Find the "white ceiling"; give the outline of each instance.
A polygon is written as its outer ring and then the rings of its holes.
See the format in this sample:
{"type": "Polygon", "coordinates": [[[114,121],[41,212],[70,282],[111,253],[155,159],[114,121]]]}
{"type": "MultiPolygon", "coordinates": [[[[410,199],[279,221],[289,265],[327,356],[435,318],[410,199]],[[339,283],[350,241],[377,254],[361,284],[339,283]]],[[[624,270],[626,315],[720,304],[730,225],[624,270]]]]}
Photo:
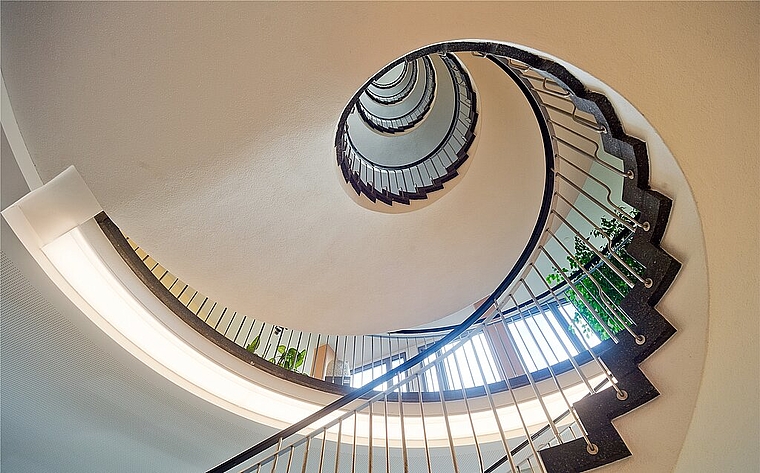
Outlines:
{"type": "MultiPolygon", "coordinates": [[[[535,221],[542,188],[543,164],[538,131],[526,102],[512,82],[488,62],[466,56],[483,103],[476,155],[461,183],[436,202],[412,212],[393,214],[371,211],[355,203],[341,186],[332,145],[337,120],[348,99],[374,72],[399,55],[398,46],[370,40],[372,34],[347,7],[323,4],[77,4],[3,4],[3,74],[18,123],[44,183],[73,163],[117,225],[171,271],[202,292],[237,311],[288,327],[332,333],[367,333],[414,326],[448,315],[491,293],[522,250],[535,221]]],[[[408,49],[451,37],[438,34],[405,41],[408,49]]],[[[384,14],[381,6],[363,5],[362,9],[384,14]]]]}

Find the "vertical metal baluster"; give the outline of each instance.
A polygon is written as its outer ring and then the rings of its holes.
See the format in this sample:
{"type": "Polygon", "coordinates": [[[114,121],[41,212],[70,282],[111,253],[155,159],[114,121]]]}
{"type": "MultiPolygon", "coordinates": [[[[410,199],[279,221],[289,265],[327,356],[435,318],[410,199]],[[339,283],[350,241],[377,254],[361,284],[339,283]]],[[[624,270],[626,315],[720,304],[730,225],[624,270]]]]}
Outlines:
{"type": "MultiPolygon", "coordinates": [[[[270,334],[269,335],[265,346],[265,350],[263,354],[263,356],[265,359],[270,346],[271,339],[274,331],[274,326],[272,326],[270,330],[270,334]]],[[[263,332],[264,325],[263,323],[262,326],[262,330],[263,332]]],[[[276,355],[276,347],[275,349],[275,357],[276,355]]]]}
{"type": "Polygon", "coordinates": [[[316,378],[320,379],[324,379],[326,375],[326,371],[327,355],[325,350],[322,362],[322,372],[318,373],[316,371],[316,363],[317,359],[316,359],[319,355],[319,349],[320,345],[321,334],[318,334],[315,351],[314,374],[316,378]]]}
{"type": "Polygon", "coordinates": [[[357,421],[358,411],[354,411],[353,421],[353,429],[352,450],[352,454],[351,473],[355,473],[356,460],[357,448],[357,421]]]}
{"type": "Polygon", "coordinates": [[[188,303],[184,306],[189,308],[189,307],[192,303],[194,299],[198,294],[200,292],[196,291],[195,292],[191,297],[188,302],[188,303]]]}
{"type": "Polygon", "coordinates": [[[279,327],[279,331],[280,329],[278,340],[275,348],[275,352],[274,356],[275,360],[275,365],[283,362],[285,358],[287,351],[287,347],[283,347],[285,348],[279,359],[278,360],[279,347],[285,345],[282,345],[282,340],[284,333],[286,329],[283,327],[279,327]]]}
{"type": "MultiPolygon", "coordinates": [[[[469,401],[467,394],[467,389],[465,386],[465,382],[459,364],[456,353],[459,349],[456,350],[451,352],[450,356],[453,358],[460,382],[463,397],[467,413],[475,444],[480,470],[483,471],[484,467],[481,449],[478,441],[478,437],[472,417],[469,401]]],[[[463,351],[464,344],[461,348],[463,351]]],[[[470,341],[472,339],[470,335],[470,341]]]]}
{"type": "MultiPolygon", "coordinates": [[[[486,330],[487,326],[484,323],[483,333],[483,337],[473,337],[478,339],[484,354],[490,353],[494,359],[495,357],[491,347],[491,343],[486,341],[486,337],[490,338],[486,330]]],[[[494,381],[499,381],[500,378],[492,362],[491,363],[487,357],[486,362],[488,369],[494,381]]],[[[479,363],[479,366],[484,385],[488,384],[485,373],[479,363]]],[[[476,350],[475,344],[473,339],[469,339],[474,351],[476,350]]],[[[465,361],[467,361],[469,369],[469,362],[465,356],[465,361]]]]}
{"type": "Polygon", "coordinates": [[[273,457],[271,473],[275,473],[276,468],[278,459],[279,457],[279,453],[281,449],[283,439],[284,438],[280,437],[277,444],[273,457]]]}
{"type": "MultiPolygon", "coordinates": [[[[338,337],[336,334],[336,346],[334,350],[332,371],[330,375],[332,378],[332,382],[335,383],[335,369],[337,362],[337,345],[338,337]]],[[[328,333],[326,341],[325,345],[326,344],[329,348],[330,344],[329,346],[330,335],[328,333]]]]}
{"type": "Polygon", "coordinates": [[[240,326],[239,326],[234,338],[231,340],[235,343],[244,325],[246,320],[246,316],[243,316],[240,326]]]}
{"type": "Polygon", "coordinates": [[[443,368],[444,368],[441,373],[441,379],[439,382],[439,389],[442,390],[451,389],[455,389],[454,383],[454,379],[451,367],[451,364],[448,356],[444,356],[440,362],[443,368]]]}
{"type": "Polygon", "coordinates": [[[339,466],[340,450],[342,442],[342,430],[343,418],[338,423],[338,430],[336,446],[335,470],[334,471],[335,473],[339,473],[339,466]]]}
{"type": "MultiPolygon", "coordinates": [[[[365,363],[365,335],[362,335],[361,357],[361,363],[360,368],[364,369],[365,363]]],[[[364,384],[363,379],[364,379],[363,372],[359,372],[359,385],[361,386],[364,384]]]]}
{"type": "MultiPolygon", "coordinates": [[[[285,354],[287,354],[287,353],[291,347],[291,344],[294,332],[293,330],[290,330],[290,334],[288,338],[287,344],[285,346],[285,354]]],[[[296,351],[297,353],[297,349],[296,347],[296,351]]],[[[283,331],[285,330],[284,328],[283,331]]]]}
{"type": "MultiPolygon", "coordinates": [[[[445,398],[443,391],[444,381],[442,377],[442,369],[436,369],[436,373],[438,377],[439,389],[438,391],[440,399],[447,432],[454,473],[459,473],[459,471],[451,429],[445,398]]],[[[440,365],[440,362],[436,363],[440,365]]]]}
{"type": "MultiPolygon", "coordinates": [[[[387,370],[386,372],[391,370],[393,357],[392,342],[391,338],[389,337],[388,336],[389,355],[388,359],[387,370]]],[[[394,380],[392,379],[385,383],[384,384],[384,388],[382,389],[388,389],[394,384],[394,380]]]]}
{"type": "Polygon", "coordinates": [[[204,323],[207,323],[208,319],[215,308],[217,304],[217,302],[214,302],[211,309],[204,320],[204,323]]]}
{"type": "Polygon", "coordinates": [[[389,447],[389,442],[388,419],[388,404],[387,393],[383,396],[384,404],[384,415],[385,437],[385,451],[386,469],[386,473],[390,473],[389,447]]]}
{"type": "Polygon", "coordinates": [[[319,468],[318,469],[319,473],[322,473],[323,469],[324,457],[326,443],[326,439],[327,427],[323,427],[322,438],[322,442],[320,452],[319,468]]]}
{"type": "Polygon", "coordinates": [[[227,307],[225,307],[222,312],[222,313],[213,328],[215,329],[213,330],[217,330],[219,324],[223,318],[227,310],[227,307]]]}
{"type": "Polygon", "coordinates": [[[203,302],[201,302],[201,306],[197,308],[199,309],[198,310],[195,314],[196,316],[201,313],[202,309],[203,311],[203,306],[206,305],[207,300],[208,302],[208,297],[207,297],[203,299],[203,302]]]}
{"type": "Polygon", "coordinates": [[[228,325],[223,334],[226,338],[227,333],[229,330],[237,314],[237,312],[234,312],[232,317],[229,322],[228,325]]]}
{"type": "Polygon", "coordinates": [[[383,413],[385,425],[385,469],[386,473],[390,473],[391,469],[390,449],[388,429],[388,392],[383,397],[383,413]]]}
{"type": "Polygon", "coordinates": [[[373,446],[374,442],[373,431],[373,408],[374,402],[370,402],[369,407],[369,422],[368,449],[368,473],[372,473],[373,467],[373,446]]]}
{"type": "MultiPolygon", "coordinates": [[[[312,334],[313,333],[309,332],[308,337],[306,344],[307,355],[307,357],[311,349],[310,345],[312,334]]],[[[306,369],[306,358],[305,356],[304,362],[302,366],[301,373],[304,374],[306,369]]],[[[316,361],[314,359],[312,362],[312,366],[314,366],[316,361]]],[[[314,354],[314,358],[316,358],[316,349],[315,347],[314,354]]],[[[313,372],[313,367],[312,370],[313,372]]]]}
{"type": "Polygon", "coordinates": [[[175,280],[169,287],[168,289],[171,293],[171,291],[174,286],[179,280],[178,278],[175,278],[175,280]]]}
{"type": "Polygon", "coordinates": [[[292,463],[295,445],[290,445],[289,450],[288,461],[286,467],[286,472],[284,473],[290,473],[290,471],[292,463]]]}
{"type": "Polygon", "coordinates": [[[404,356],[404,362],[410,358],[411,358],[410,353],[410,345],[409,343],[410,337],[407,336],[406,338],[405,336],[406,348],[404,356]]]}
{"type": "MultiPolygon", "coordinates": [[[[438,367],[434,366],[433,368],[427,370],[426,373],[429,373],[425,377],[426,380],[429,379],[431,380],[431,386],[427,386],[428,382],[425,382],[426,391],[430,392],[435,390],[433,380],[435,375],[437,378],[437,373],[438,367]],[[431,373],[432,369],[436,371],[436,374],[431,373]]],[[[423,337],[423,350],[429,346],[428,339],[427,337],[423,337]]],[[[424,358],[423,360],[423,367],[424,365],[424,358]]],[[[438,389],[441,389],[440,385],[438,389]]],[[[427,363],[430,364],[435,364],[433,363],[427,363]]]]}
{"type": "Polygon", "coordinates": [[[306,473],[307,466],[308,462],[308,457],[310,444],[312,436],[307,436],[306,439],[304,454],[303,460],[302,469],[301,473],[306,473]]]}
{"type": "MultiPolygon", "coordinates": [[[[342,363],[341,370],[341,380],[340,384],[344,386],[346,374],[344,370],[346,363],[347,344],[348,336],[344,336],[344,343],[343,356],[341,362],[342,363]]],[[[350,380],[350,369],[349,371],[349,382],[350,380]]]]}
{"type": "Polygon", "coordinates": [[[423,437],[425,448],[426,461],[428,473],[432,473],[432,468],[430,454],[430,450],[428,442],[426,426],[425,419],[425,415],[423,406],[422,387],[422,382],[420,378],[419,374],[416,375],[418,397],[420,409],[420,417],[422,425],[423,433],[423,437]]]}
{"type": "Polygon", "coordinates": [[[400,385],[396,392],[398,400],[399,414],[399,420],[401,428],[401,439],[402,453],[403,467],[404,473],[408,473],[409,471],[408,456],[406,442],[406,438],[404,416],[403,403],[401,390],[400,385]]]}
{"type": "Polygon", "coordinates": [[[353,347],[352,364],[349,371],[349,386],[354,388],[353,383],[353,373],[355,373],[356,369],[356,359],[357,349],[356,345],[357,341],[357,337],[355,335],[353,338],[353,347]]]}
{"type": "Polygon", "coordinates": [[[250,327],[249,326],[249,331],[244,340],[243,345],[247,348],[248,341],[250,338],[250,336],[256,323],[256,321],[254,318],[253,320],[250,327]]]}
{"type": "MultiPolygon", "coordinates": [[[[294,365],[298,360],[299,355],[301,351],[301,347],[300,345],[303,334],[303,332],[299,330],[299,334],[296,346],[295,348],[296,348],[295,360],[294,364],[292,371],[296,371],[298,367],[294,365]]],[[[301,366],[305,365],[306,356],[304,356],[301,366]]],[[[294,332],[291,332],[291,338],[293,333],[294,332]]]]}
{"type": "MultiPolygon", "coordinates": [[[[374,368],[375,360],[375,356],[374,345],[375,337],[371,335],[371,344],[370,365],[370,380],[374,379],[373,372],[372,368],[374,368]]],[[[361,384],[365,384],[363,380],[361,384]]],[[[361,378],[364,379],[364,377],[361,378]]]]}

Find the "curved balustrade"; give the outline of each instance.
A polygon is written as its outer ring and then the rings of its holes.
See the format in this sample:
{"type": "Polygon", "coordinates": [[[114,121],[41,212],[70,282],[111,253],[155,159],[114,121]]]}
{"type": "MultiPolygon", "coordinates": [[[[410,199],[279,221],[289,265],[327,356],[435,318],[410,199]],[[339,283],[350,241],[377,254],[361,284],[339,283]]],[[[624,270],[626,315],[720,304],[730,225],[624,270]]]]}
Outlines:
{"type": "Polygon", "coordinates": [[[387,88],[381,88],[371,84],[365,90],[365,94],[372,100],[382,105],[390,105],[398,103],[408,97],[418,80],[418,65],[417,61],[412,61],[410,66],[406,70],[404,75],[399,83],[387,88]],[[399,88],[400,83],[404,87],[399,88]]]}
{"type": "Polygon", "coordinates": [[[495,291],[462,323],[453,327],[359,336],[314,335],[272,325],[236,313],[207,298],[162,267],[136,245],[127,241],[104,214],[97,221],[133,270],[168,307],[223,348],[272,374],[345,395],[317,412],[211,470],[223,472],[240,465],[246,471],[321,470],[326,465],[338,472],[351,467],[408,471],[410,461],[418,461],[426,471],[567,471],[585,471],[631,454],[609,421],[659,395],[637,366],[676,331],[654,307],[674,278],[680,265],[658,246],[667,222],[671,201],[648,188],[648,161],[645,144],[625,134],[607,98],[586,90],[578,80],[558,64],[506,45],[483,43],[452,43],[419,50],[416,55],[453,51],[477,51],[515,80],[536,114],[545,144],[546,184],[542,209],[534,231],[519,260],[495,291]]]}
{"type": "MultiPolygon", "coordinates": [[[[404,362],[439,340],[455,327],[451,326],[435,328],[403,330],[384,334],[354,335],[322,334],[299,331],[261,321],[233,310],[207,297],[171,273],[128,237],[119,237],[118,229],[104,215],[99,217],[100,224],[114,244],[134,251],[133,255],[121,252],[123,256],[139,259],[144,280],[163,301],[169,299],[183,307],[205,325],[204,333],[213,331],[247,352],[246,361],[259,366],[268,366],[270,372],[302,384],[331,392],[344,393],[349,387],[358,388],[404,362]],[[305,375],[294,378],[291,373],[305,375]]],[[[560,326],[565,338],[574,340],[576,348],[581,346],[564,319],[571,309],[568,302],[563,298],[561,307],[550,301],[543,301],[545,310],[552,313],[553,324],[560,326]]],[[[474,378],[467,383],[470,389],[489,381],[492,391],[504,390],[506,378],[495,372],[495,360],[492,355],[486,360],[493,375],[486,378],[474,378]]],[[[509,326],[538,315],[523,304],[519,307],[504,310],[504,322],[509,326]],[[528,315],[517,312],[521,309],[528,315]]],[[[429,380],[419,388],[424,392],[446,391],[446,396],[457,398],[457,385],[429,380]]],[[[511,386],[522,386],[527,383],[526,372],[519,370],[510,373],[511,386]]],[[[534,364],[531,369],[532,376],[538,380],[546,379],[548,373],[546,365],[534,364]]],[[[558,372],[565,372],[573,367],[568,359],[558,359],[552,368],[558,372]]],[[[586,363],[590,355],[581,348],[571,354],[575,363],[586,363]]],[[[480,343],[490,347],[496,346],[490,331],[480,343]]],[[[556,291],[561,290],[567,284],[562,282],[551,287],[556,291]]],[[[524,356],[535,356],[524,346],[520,346],[524,356]]],[[[481,358],[492,352],[490,348],[487,352],[478,351],[481,358]]],[[[600,344],[595,350],[602,351],[607,346],[600,344]]],[[[473,353],[469,348],[465,353],[470,359],[473,353]]],[[[545,292],[538,297],[544,300],[549,293],[545,292]]],[[[484,326],[493,332],[491,323],[484,326]]],[[[452,367],[446,364],[446,371],[451,371],[452,367]]]]}
{"type": "Polygon", "coordinates": [[[407,72],[409,68],[409,62],[403,62],[401,70],[396,78],[387,83],[379,82],[393,70],[387,72],[380,77],[376,79],[372,80],[370,85],[378,89],[389,89],[394,87],[400,84],[402,80],[406,77],[407,72]]]}
{"type": "Polygon", "coordinates": [[[357,101],[356,108],[359,113],[366,124],[379,132],[391,134],[403,132],[408,130],[414,127],[418,124],[426,117],[432,106],[436,88],[435,73],[432,63],[429,57],[422,58],[425,71],[424,90],[417,104],[410,110],[401,116],[390,118],[381,117],[366,108],[361,101],[357,101]]]}
{"type": "MultiPolygon", "coordinates": [[[[455,97],[452,118],[447,132],[435,148],[425,156],[408,158],[408,164],[400,166],[389,166],[376,163],[364,156],[357,148],[351,138],[346,115],[339,123],[339,136],[336,142],[338,162],[345,180],[353,187],[357,194],[363,194],[373,202],[378,200],[391,206],[393,202],[409,204],[411,200],[426,198],[428,193],[443,188],[443,184],[457,176],[457,170],[468,157],[468,151],[475,138],[474,131],[478,118],[476,98],[470,78],[457,58],[452,54],[440,55],[449,72],[454,85],[455,97]]],[[[351,111],[359,102],[357,97],[350,107],[351,111]]]]}
{"type": "MultiPolygon", "coordinates": [[[[645,143],[625,134],[617,116],[604,96],[589,91],[561,65],[508,45],[477,42],[460,42],[430,46],[407,56],[407,60],[438,52],[473,51],[493,62],[516,81],[536,114],[544,138],[547,179],[541,216],[522,257],[494,292],[461,324],[428,340],[423,333],[396,334],[396,351],[391,340],[386,356],[367,365],[386,363],[386,371],[312,415],[239,454],[209,471],[324,471],[489,471],[586,471],[631,454],[610,421],[659,395],[637,366],[676,331],[655,308],[681,266],[658,246],[670,211],[670,200],[648,188],[648,160],[645,143]],[[407,334],[413,349],[401,357],[407,334]]],[[[357,375],[356,364],[348,370],[357,375]]]]}

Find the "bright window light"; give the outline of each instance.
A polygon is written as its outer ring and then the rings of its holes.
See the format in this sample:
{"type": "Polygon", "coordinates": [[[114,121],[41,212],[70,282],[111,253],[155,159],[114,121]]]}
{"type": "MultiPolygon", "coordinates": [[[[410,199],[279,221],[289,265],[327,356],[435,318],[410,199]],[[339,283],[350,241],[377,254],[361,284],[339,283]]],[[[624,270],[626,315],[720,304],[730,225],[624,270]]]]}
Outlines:
{"type": "Polygon", "coordinates": [[[442,380],[444,390],[458,390],[480,386],[486,383],[493,383],[501,379],[496,375],[497,371],[496,363],[483,333],[478,333],[463,344],[442,358],[440,354],[451,351],[458,341],[452,342],[444,346],[439,353],[428,356],[423,362],[423,366],[439,361],[436,365],[428,369],[423,375],[424,389],[430,391],[438,391],[442,380]]]}
{"type": "MultiPolygon", "coordinates": [[[[581,333],[579,335],[583,337],[587,346],[590,347],[594,347],[601,343],[599,336],[594,332],[583,317],[577,317],[575,324],[579,328],[581,333]]],[[[560,312],[569,326],[573,327],[573,319],[576,315],[575,307],[571,303],[567,303],[560,306],[560,312]]],[[[579,332],[573,328],[576,334],[579,332]]]]}

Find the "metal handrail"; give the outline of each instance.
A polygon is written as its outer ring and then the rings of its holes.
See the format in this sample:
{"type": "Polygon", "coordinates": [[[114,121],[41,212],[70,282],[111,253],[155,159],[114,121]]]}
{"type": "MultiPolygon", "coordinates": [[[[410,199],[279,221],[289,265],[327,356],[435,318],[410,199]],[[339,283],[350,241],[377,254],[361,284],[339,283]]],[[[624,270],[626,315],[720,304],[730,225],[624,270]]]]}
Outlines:
{"type": "MultiPolygon", "coordinates": [[[[560,471],[569,456],[578,471],[592,469],[630,454],[609,420],[643,404],[658,394],[637,366],[676,331],[654,307],[675,277],[680,264],[659,248],[670,208],[670,200],[648,188],[648,160],[645,144],[625,134],[617,116],[606,98],[589,90],[559,64],[505,44],[460,42],[428,47],[407,56],[411,60],[436,52],[475,51],[492,61],[515,81],[536,115],[544,144],[545,175],[543,200],[537,222],[522,254],[500,285],[465,321],[431,342],[423,335],[424,346],[409,359],[298,422],[209,471],[226,471],[259,455],[263,457],[245,471],[260,471],[263,464],[276,471],[278,459],[287,456],[289,471],[295,450],[304,447],[303,471],[308,467],[310,441],[321,438],[320,470],[325,458],[325,446],[337,427],[335,471],[338,472],[344,423],[353,420],[352,459],[357,458],[357,420],[368,412],[370,472],[374,439],[371,422],[381,407],[385,428],[385,462],[390,465],[389,418],[400,425],[400,439],[394,438],[393,454],[401,457],[407,472],[409,439],[424,441],[428,471],[432,472],[425,420],[444,422],[454,471],[462,462],[459,438],[450,425],[458,418],[470,426],[479,470],[488,472],[481,449],[489,445],[476,433],[475,416],[485,416],[498,426],[495,432],[505,450],[501,462],[517,473],[526,465],[532,471],[560,471]],[[567,320],[580,335],[582,320],[598,324],[600,335],[608,337],[605,350],[593,350],[581,336],[576,342],[588,351],[588,366],[574,356],[566,357],[566,371],[551,361],[569,349],[548,312],[571,301],[580,317],[567,320]],[[516,412],[525,444],[517,450],[510,449],[501,422],[505,408],[516,412]],[[536,421],[523,418],[526,402],[532,402],[545,423],[535,436],[536,421]],[[404,425],[415,420],[422,422],[422,436],[414,439],[404,425]],[[505,389],[498,390],[485,374],[486,369],[498,372],[505,389]],[[502,353],[492,365],[483,357],[489,353],[502,353]],[[557,405],[564,406],[563,416],[552,415],[557,405]],[[473,372],[484,382],[475,389],[473,372]],[[428,381],[440,388],[423,391],[428,381]],[[592,376],[603,377],[604,391],[592,376]],[[549,340],[553,337],[561,342],[555,348],[549,340]],[[533,343],[539,350],[521,350],[533,343]],[[612,179],[623,189],[613,191],[612,179]],[[421,415],[409,415],[413,405],[421,415]],[[584,395],[570,390],[577,385],[584,395]],[[476,357],[463,355],[469,348],[476,357]],[[548,393],[556,397],[552,406],[548,393]],[[439,398],[431,402],[431,392],[439,398]],[[590,373],[587,366],[599,368],[590,373]]],[[[194,295],[176,279],[163,283],[168,271],[148,267],[149,257],[139,258],[140,248],[131,247],[103,214],[97,220],[132,269],[149,285],[173,311],[228,350],[232,342],[214,329],[226,325],[224,332],[243,332],[244,322],[234,326],[235,314],[225,320],[226,308],[210,330],[190,309],[194,295]]],[[[410,334],[395,333],[396,340],[409,339],[410,334]]],[[[235,344],[234,352],[254,356],[235,344]]]]}
{"type": "Polygon", "coordinates": [[[366,124],[377,131],[384,133],[393,134],[403,132],[412,129],[424,119],[431,110],[436,89],[435,71],[429,57],[424,57],[423,61],[425,69],[425,76],[424,89],[417,104],[404,114],[392,118],[382,117],[372,112],[360,101],[356,103],[356,109],[366,124]]]}
{"type": "MultiPolygon", "coordinates": [[[[507,384],[506,399],[491,391],[487,382],[482,387],[491,415],[506,451],[505,462],[514,473],[526,465],[533,471],[559,471],[565,455],[573,455],[573,463],[580,470],[590,469],[625,456],[628,451],[609,422],[611,418],[631,410],[657,394],[636,365],[671,336],[675,330],[653,307],[675,276],[680,265],[658,247],[671,201],[648,189],[646,147],[623,132],[618,119],[605,97],[587,91],[577,79],[556,63],[510,46],[492,43],[458,42],[426,47],[405,57],[408,61],[433,52],[475,51],[491,60],[515,80],[536,114],[545,144],[547,167],[542,215],[525,252],[497,289],[462,324],[399,366],[210,471],[225,471],[267,451],[272,452],[243,471],[260,471],[264,465],[276,469],[278,459],[287,457],[289,471],[296,449],[305,448],[302,466],[306,472],[311,441],[321,438],[320,471],[324,462],[328,435],[336,434],[335,472],[339,471],[340,447],[344,442],[343,423],[353,419],[352,459],[356,460],[358,416],[369,418],[368,460],[372,471],[374,437],[372,433],[373,407],[385,422],[385,468],[390,466],[389,417],[400,426],[400,438],[394,440],[394,454],[401,457],[404,471],[408,471],[408,441],[404,411],[409,393],[417,392],[428,468],[431,472],[421,379],[432,372],[443,386],[445,369],[458,378],[462,394],[459,400],[448,399],[439,389],[440,411],[437,418],[444,422],[454,472],[462,462],[450,423],[458,416],[470,423],[480,471],[486,470],[473,416],[481,413],[473,409],[462,372],[471,365],[469,357],[459,358],[459,350],[476,343],[476,335],[488,337],[488,343],[500,343],[505,350],[532,342],[540,346],[538,337],[559,336],[550,322],[546,329],[522,331],[509,326],[509,320],[526,324],[531,321],[525,302],[549,322],[541,295],[560,303],[563,299],[549,283],[549,276],[566,283],[565,300],[570,296],[590,322],[597,322],[614,345],[602,354],[589,353],[609,389],[601,390],[570,357],[570,362],[586,396],[574,398],[549,360],[556,348],[540,349],[535,356],[542,357],[551,376],[539,385],[528,366],[534,354],[516,354],[517,368],[509,356],[497,363],[507,384]],[[529,381],[525,388],[544,413],[547,442],[537,442],[521,412],[520,402],[506,372],[509,364],[514,373],[520,367],[529,381]],[[516,410],[527,442],[520,451],[530,449],[527,459],[517,458],[508,446],[498,411],[511,406],[516,410]],[[574,204],[580,198],[612,222],[634,232],[622,256],[614,252],[612,232],[574,204]],[[609,185],[594,178],[597,173],[608,173],[623,181],[623,199],[639,213],[629,212],[611,198],[609,185]],[[590,133],[598,147],[592,152],[562,143],[572,138],[562,135],[565,129],[590,133]],[[543,392],[553,385],[560,404],[566,406],[568,425],[559,425],[543,392]],[[369,397],[334,420],[319,421],[365,396],[369,397]],[[586,185],[600,184],[608,193],[601,199],[584,190],[586,185]],[[622,280],[626,289],[607,292],[604,287],[622,280]],[[490,323],[505,327],[502,335],[489,334],[490,323]],[[581,180],[580,189],[564,183],[564,178],[581,180]],[[569,249],[565,239],[574,235],[576,250],[569,249]],[[304,438],[287,439],[311,426],[304,438]],[[615,165],[603,166],[609,158],[623,163],[619,168],[615,165]],[[517,310],[518,319],[505,317],[504,312],[517,310]],[[388,383],[394,385],[376,394],[373,390],[388,383]],[[592,264],[583,260],[590,253],[598,259],[592,264]],[[566,258],[574,271],[564,268],[561,261],[566,258]],[[586,237],[584,227],[588,224],[592,236],[586,237]],[[388,405],[398,405],[391,414],[388,405]],[[569,279],[573,272],[580,280],[569,279]]],[[[486,365],[476,359],[474,367],[482,372],[486,365]]]]}
{"type": "Polygon", "coordinates": [[[403,68],[401,72],[398,77],[391,82],[386,84],[380,83],[376,81],[383,77],[381,76],[373,79],[371,83],[372,86],[381,89],[389,89],[394,87],[401,83],[406,74],[409,67],[409,62],[403,62],[403,68]]]}
{"type": "Polygon", "coordinates": [[[383,95],[373,91],[369,88],[374,84],[369,84],[365,90],[365,94],[372,100],[381,105],[392,105],[400,102],[409,96],[409,95],[414,88],[418,78],[418,66],[417,61],[413,61],[409,71],[409,77],[403,88],[399,91],[388,96],[383,95]]]}
{"type": "MultiPolygon", "coordinates": [[[[396,166],[379,164],[363,155],[353,143],[347,119],[339,123],[340,138],[336,147],[338,162],[345,180],[350,184],[358,194],[363,194],[373,201],[379,200],[389,205],[395,202],[409,204],[410,200],[426,198],[427,193],[443,188],[443,183],[457,176],[457,170],[468,157],[467,153],[475,138],[474,132],[477,122],[477,99],[470,78],[456,56],[447,54],[440,56],[449,71],[454,87],[455,96],[452,118],[447,131],[432,150],[425,155],[408,159],[406,164],[396,166]]],[[[358,107],[360,102],[356,101],[353,107],[358,107]]]]}

